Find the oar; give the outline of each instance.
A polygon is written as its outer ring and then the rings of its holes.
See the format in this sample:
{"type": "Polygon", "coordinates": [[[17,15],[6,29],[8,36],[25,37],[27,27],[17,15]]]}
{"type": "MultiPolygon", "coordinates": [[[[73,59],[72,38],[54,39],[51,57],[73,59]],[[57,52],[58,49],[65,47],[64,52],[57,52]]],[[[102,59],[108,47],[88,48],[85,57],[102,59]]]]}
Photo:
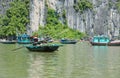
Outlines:
{"type": "Polygon", "coordinates": [[[20,49],[26,46],[22,46],[20,47],[12,50],[10,51],[15,51],[20,49]]]}

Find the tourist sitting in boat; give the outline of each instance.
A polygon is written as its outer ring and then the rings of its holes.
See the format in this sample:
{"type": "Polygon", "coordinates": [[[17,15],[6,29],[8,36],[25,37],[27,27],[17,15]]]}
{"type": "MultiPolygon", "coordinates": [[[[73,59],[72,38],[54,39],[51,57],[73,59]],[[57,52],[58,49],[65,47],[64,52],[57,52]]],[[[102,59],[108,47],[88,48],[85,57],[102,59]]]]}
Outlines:
{"type": "Polygon", "coordinates": [[[33,38],[34,42],[33,44],[34,46],[41,45],[49,42],[44,38],[43,37],[39,38],[35,37],[33,38]]]}

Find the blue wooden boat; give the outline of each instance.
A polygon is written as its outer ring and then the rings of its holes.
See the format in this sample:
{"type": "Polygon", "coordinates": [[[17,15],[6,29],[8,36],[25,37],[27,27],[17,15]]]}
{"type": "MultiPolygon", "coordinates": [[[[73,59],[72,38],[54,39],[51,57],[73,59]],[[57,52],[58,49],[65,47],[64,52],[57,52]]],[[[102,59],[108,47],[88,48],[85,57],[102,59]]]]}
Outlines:
{"type": "Polygon", "coordinates": [[[94,46],[120,46],[120,41],[112,41],[106,36],[94,36],[92,40],[89,42],[94,46]]]}
{"type": "Polygon", "coordinates": [[[21,34],[23,35],[19,35],[17,38],[17,43],[22,44],[30,44],[34,41],[33,40],[30,36],[26,34],[21,34]]]}
{"type": "Polygon", "coordinates": [[[76,40],[72,40],[66,39],[62,39],[59,41],[63,44],[76,44],[78,42],[76,40]]]}
{"type": "Polygon", "coordinates": [[[58,48],[62,45],[58,44],[42,44],[38,45],[34,45],[26,46],[26,48],[30,51],[43,52],[53,52],[57,50],[58,50],[58,48]]]}

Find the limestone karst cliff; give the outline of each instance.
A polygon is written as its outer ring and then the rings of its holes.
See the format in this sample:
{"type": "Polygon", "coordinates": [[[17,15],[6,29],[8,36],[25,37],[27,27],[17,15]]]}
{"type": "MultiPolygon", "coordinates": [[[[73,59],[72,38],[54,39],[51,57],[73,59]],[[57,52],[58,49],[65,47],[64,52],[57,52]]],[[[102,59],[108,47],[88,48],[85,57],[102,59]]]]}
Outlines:
{"type": "MultiPolygon", "coordinates": [[[[75,2],[80,1],[78,0],[47,0],[47,5],[48,3],[49,7],[53,8],[57,13],[62,14],[63,10],[65,10],[66,11],[67,23],[70,28],[76,29],[82,32],[86,32],[88,35],[101,34],[105,34],[114,36],[118,36],[120,31],[120,15],[117,10],[115,5],[116,5],[117,0],[88,0],[93,4],[93,8],[92,10],[88,9],[86,10],[82,13],[76,12],[73,6],[74,6],[75,2]],[[111,4],[113,5],[110,5],[111,4]]],[[[31,5],[32,7],[31,12],[31,21],[32,21],[30,26],[34,27],[35,26],[36,26],[36,30],[38,25],[44,25],[45,23],[45,13],[46,15],[45,8],[45,0],[31,0],[32,4],[31,5]]]]}
{"type": "MultiPolygon", "coordinates": [[[[119,36],[120,34],[120,14],[116,6],[118,0],[86,0],[88,1],[93,5],[93,9],[87,9],[82,12],[84,13],[76,12],[76,11],[73,6],[80,0],[30,0],[30,23],[29,27],[30,31],[34,31],[38,30],[39,26],[44,26],[46,23],[46,10],[47,12],[46,5],[47,2],[48,7],[53,8],[60,16],[62,16],[63,11],[65,10],[66,14],[66,18],[68,26],[71,28],[79,30],[81,32],[85,32],[87,34],[92,36],[93,35],[104,34],[114,36],[119,36]]],[[[4,10],[1,8],[6,8],[2,6],[8,1],[6,0],[0,0],[0,9],[1,7],[0,13],[2,14],[4,10]]],[[[59,20],[61,21],[64,19],[61,17],[60,18],[59,20]]]]}

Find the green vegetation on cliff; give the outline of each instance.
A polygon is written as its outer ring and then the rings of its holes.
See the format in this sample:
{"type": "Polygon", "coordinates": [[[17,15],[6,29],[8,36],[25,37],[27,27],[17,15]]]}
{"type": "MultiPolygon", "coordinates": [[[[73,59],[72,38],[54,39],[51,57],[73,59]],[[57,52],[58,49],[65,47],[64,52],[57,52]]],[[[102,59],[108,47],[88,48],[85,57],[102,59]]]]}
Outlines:
{"type": "Polygon", "coordinates": [[[92,3],[91,3],[87,0],[77,0],[79,1],[75,3],[73,7],[74,7],[75,11],[78,12],[83,13],[83,11],[85,11],[87,9],[93,9],[93,7],[92,3]]]}
{"type": "MultiPolygon", "coordinates": [[[[0,20],[0,36],[6,36],[17,35],[17,33],[20,33],[21,34],[26,32],[26,27],[29,23],[29,0],[14,0],[14,1],[10,3],[10,8],[7,10],[5,15],[4,16],[0,16],[1,17],[0,20]]],[[[64,38],[62,37],[69,38],[82,38],[80,37],[84,36],[84,34],[76,30],[74,30],[68,27],[67,25],[66,14],[65,10],[64,9],[62,14],[63,22],[62,24],[58,19],[60,16],[52,9],[48,8],[46,21],[46,25],[43,27],[41,26],[38,32],[42,33],[40,34],[45,34],[46,36],[46,34],[54,38],[64,38]]],[[[47,4],[46,6],[48,6],[47,4]]]]}
{"type": "MultiPolygon", "coordinates": [[[[48,8],[47,17],[46,21],[46,25],[44,27],[40,26],[39,31],[37,31],[43,35],[48,35],[52,37],[57,39],[62,38],[78,39],[79,39],[84,36],[84,34],[76,30],[71,29],[65,24],[67,23],[62,24],[58,19],[59,15],[52,9],[48,8]]],[[[65,14],[62,15],[65,17],[65,14]]]]}
{"type": "Polygon", "coordinates": [[[118,0],[116,5],[119,13],[120,15],[120,0],[118,0]]]}
{"type": "Polygon", "coordinates": [[[7,10],[5,15],[3,16],[1,16],[0,21],[0,35],[7,36],[12,35],[16,35],[16,33],[24,33],[26,31],[26,27],[29,22],[29,0],[14,0],[14,1],[10,3],[10,8],[7,10]]]}

